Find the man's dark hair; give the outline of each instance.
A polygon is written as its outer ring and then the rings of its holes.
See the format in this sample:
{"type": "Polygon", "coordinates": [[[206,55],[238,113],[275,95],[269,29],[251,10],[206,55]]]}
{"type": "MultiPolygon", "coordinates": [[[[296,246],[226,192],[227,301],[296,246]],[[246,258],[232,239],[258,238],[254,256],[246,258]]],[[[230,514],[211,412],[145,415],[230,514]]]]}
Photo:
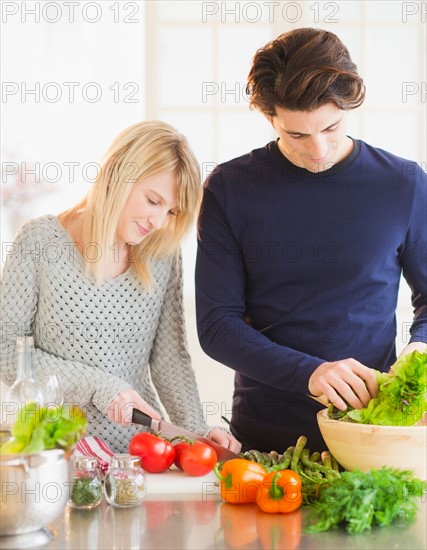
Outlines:
{"type": "Polygon", "coordinates": [[[365,87],[362,79],[358,74],[356,65],[352,62],[348,50],[336,35],[325,30],[309,28],[299,28],[281,35],[256,52],[248,78],[246,92],[250,98],[250,108],[256,108],[269,117],[275,116],[277,107],[298,111],[312,111],[328,103],[333,103],[342,110],[349,110],[358,107],[363,103],[365,95],[365,87]]]}

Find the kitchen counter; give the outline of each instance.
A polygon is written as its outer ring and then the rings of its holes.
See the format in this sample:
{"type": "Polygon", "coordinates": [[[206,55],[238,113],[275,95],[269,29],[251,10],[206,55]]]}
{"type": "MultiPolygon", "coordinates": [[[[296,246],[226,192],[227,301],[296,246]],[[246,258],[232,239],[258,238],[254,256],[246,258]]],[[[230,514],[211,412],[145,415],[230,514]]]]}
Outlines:
{"type": "MultiPolygon", "coordinates": [[[[98,549],[181,549],[230,549],[235,548],[256,549],[312,549],[337,550],[356,549],[381,550],[392,549],[423,550],[427,549],[426,502],[419,502],[420,509],[416,519],[412,524],[397,523],[388,528],[376,528],[367,534],[349,536],[344,530],[330,531],[319,534],[308,534],[300,532],[307,513],[306,509],[284,515],[271,515],[260,512],[255,504],[243,505],[233,505],[220,502],[218,495],[211,495],[203,500],[195,495],[180,496],[176,495],[155,495],[148,498],[138,507],[125,509],[113,508],[103,501],[100,507],[89,511],[78,510],[67,507],[61,517],[49,526],[52,540],[40,548],[61,550],[98,549]]],[[[25,540],[21,538],[18,545],[12,547],[10,537],[1,537],[0,548],[26,548],[25,540]]],[[[33,533],[29,542],[28,548],[35,548],[37,538],[33,533]]]]}

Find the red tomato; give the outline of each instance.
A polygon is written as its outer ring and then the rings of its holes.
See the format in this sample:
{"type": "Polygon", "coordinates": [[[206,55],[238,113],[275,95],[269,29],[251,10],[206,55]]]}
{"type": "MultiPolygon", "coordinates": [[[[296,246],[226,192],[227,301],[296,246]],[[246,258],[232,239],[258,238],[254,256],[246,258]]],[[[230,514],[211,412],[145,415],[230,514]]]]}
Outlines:
{"type": "Polygon", "coordinates": [[[176,503],[169,501],[157,501],[145,500],[146,520],[146,524],[148,529],[155,529],[163,524],[167,520],[174,515],[176,503]]]}
{"type": "Polygon", "coordinates": [[[212,470],[217,461],[217,455],[215,450],[207,444],[197,441],[182,453],[180,463],[181,461],[181,468],[187,473],[192,476],[200,476],[205,475],[212,470]]]}
{"type": "Polygon", "coordinates": [[[171,443],[161,438],[149,433],[144,432],[135,435],[131,440],[129,444],[129,450],[130,454],[140,457],[141,461],[141,465],[143,469],[150,473],[160,473],[165,471],[171,466],[174,461],[175,455],[175,449],[171,443]]]}
{"type": "Polygon", "coordinates": [[[191,444],[186,442],[181,442],[174,445],[175,452],[175,456],[174,463],[178,468],[182,470],[181,463],[181,459],[183,452],[191,446],[191,444]]]}
{"type": "Polygon", "coordinates": [[[190,501],[186,500],[178,501],[176,504],[179,514],[188,525],[204,525],[212,521],[217,512],[217,502],[213,500],[204,500],[198,500],[190,501]]]}

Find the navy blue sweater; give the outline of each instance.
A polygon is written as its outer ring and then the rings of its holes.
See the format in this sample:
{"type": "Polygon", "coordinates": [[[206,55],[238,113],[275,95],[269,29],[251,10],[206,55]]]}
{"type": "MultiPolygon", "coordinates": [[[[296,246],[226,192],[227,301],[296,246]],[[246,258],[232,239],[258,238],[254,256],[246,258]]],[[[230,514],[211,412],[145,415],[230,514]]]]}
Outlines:
{"type": "Polygon", "coordinates": [[[415,315],[411,331],[411,341],[427,342],[427,176],[416,163],[398,157],[355,140],[355,147],[348,157],[328,170],[317,174],[295,166],[282,155],[275,142],[217,167],[205,181],[203,202],[199,220],[196,292],[198,330],[201,346],[208,355],[236,371],[231,430],[246,448],[282,451],[304,433],[314,451],[325,447],[314,414],[323,407],[307,396],[309,377],[321,363],[352,357],[369,367],[385,371],[395,362],[396,308],[399,283],[402,271],[411,288],[415,315]]]}

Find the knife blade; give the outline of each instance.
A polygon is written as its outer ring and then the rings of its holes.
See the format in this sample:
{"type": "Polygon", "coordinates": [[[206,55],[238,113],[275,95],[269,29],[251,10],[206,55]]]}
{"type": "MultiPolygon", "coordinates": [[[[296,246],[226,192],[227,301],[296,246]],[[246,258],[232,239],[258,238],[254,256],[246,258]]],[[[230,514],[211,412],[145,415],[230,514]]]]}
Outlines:
{"type": "Polygon", "coordinates": [[[181,435],[190,439],[200,441],[213,447],[217,454],[218,460],[224,462],[232,459],[239,458],[239,455],[217,443],[205,437],[196,434],[188,430],[181,428],[163,420],[155,420],[145,413],[135,408],[132,411],[132,423],[142,425],[150,428],[156,432],[168,438],[181,435]]]}

